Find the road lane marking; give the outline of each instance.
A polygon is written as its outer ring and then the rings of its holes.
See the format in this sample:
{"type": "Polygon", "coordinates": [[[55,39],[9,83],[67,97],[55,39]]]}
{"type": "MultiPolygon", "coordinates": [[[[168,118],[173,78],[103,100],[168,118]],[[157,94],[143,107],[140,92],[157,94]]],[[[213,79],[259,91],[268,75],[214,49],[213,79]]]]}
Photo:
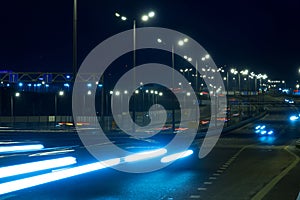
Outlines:
{"type": "Polygon", "coordinates": [[[218,173],[214,173],[213,176],[219,176],[222,175],[218,173]]]}
{"type": "Polygon", "coordinates": [[[300,158],[294,153],[288,149],[288,147],[287,145],[284,149],[289,153],[295,157],[295,160],[287,167],[277,176],[274,178],[266,185],[257,193],[256,194],[251,200],[259,200],[264,198],[266,194],[268,194],[275,185],[285,176],[297,165],[300,160],[300,158]]]}
{"type": "Polygon", "coordinates": [[[200,197],[200,195],[191,195],[190,198],[195,199],[199,199],[200,197]]]}
{"type": "Polygon", "coordinates": [[[209,177],[210,180],[216,180],[218,178],[214,177],[209,177]]]}
{"type": "Polygon", "coordinates": [[[217,170],[218,173],[223,173],[223,170],[217,170]]]}
{"type": "Polygon", "coordinates": [[[204,182],[205,185],[211,185],[213,183],[211,182],[204,182]]]}
{"type": "Polygon", "coordinates": [[[300,200],[300,191],[299,193],[296,200],[300,200]]]}
{"type": "Polygon", "coordinates": [[[197,190],[202,191],[206,191],[208,189],[204,187],[200,187],[198,188],[197,189],[197,190]]]}

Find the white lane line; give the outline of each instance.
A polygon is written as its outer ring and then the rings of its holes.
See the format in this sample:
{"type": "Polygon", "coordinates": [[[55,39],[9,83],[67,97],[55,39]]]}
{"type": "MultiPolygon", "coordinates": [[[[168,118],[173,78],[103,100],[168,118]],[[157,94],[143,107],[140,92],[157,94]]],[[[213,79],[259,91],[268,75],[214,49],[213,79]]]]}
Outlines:
{"type": "Polygon", "coordinates": [[[223,170],[217,170],[218,173],[223,173],[223,170]]]}
{"type": "Polygon", "coordinates": [[[204,187],[200,187],[198,188],[197,189],[197,190],[202,191],[206,191],[208,189],[204,187]]]}
{"type": "Polygon", "coordinates": [[[218,173],[214,173],[213,176],[219,176],[222,175],[218,173]]]}
{"type": "Polygon", "coordinates": [[[216,180],[218,178],[214,177],[209,177],[210,180],[216,180]]]}
{"type": "Polygon", "coordinates": [[[257,193],[256,194],[251,200],[259,200],[264,198],[266,194],[268,194],[275,185],[285,176],[299,163],[300,159],[297,155],[288,149],[288,147],[287,145],[284,149],[289,153],[295,157],[295,160],[278,175],[275,177],[257,193]]]}
{"type": "Polygon", "coordinates": [[[228,168],[226,167],[221,167],[218,169],[225,170],[228,168]]]}
{"type": "Polygon", "coordinates": [[[200,197],[200,195],[191,195],[190,198],[193,199],[199,199],[200,197]]]}
{"type": "Polygon", "coordinates": [[[211,182],[204,182],[205,185],[211,185],[213,183],[211,182]]]}
{"type": "Polygon", "coordinates": [[[296,200],[300,200],[300,191],[299,193],[296,200]]]}

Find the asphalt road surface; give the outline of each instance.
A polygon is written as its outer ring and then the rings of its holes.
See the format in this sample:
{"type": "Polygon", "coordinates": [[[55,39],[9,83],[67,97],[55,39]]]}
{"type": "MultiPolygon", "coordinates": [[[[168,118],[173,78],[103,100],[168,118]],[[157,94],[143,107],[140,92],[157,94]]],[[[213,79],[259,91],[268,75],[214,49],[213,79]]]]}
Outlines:
{"type": "MultiPolygon", "coordinates": [[[[202,159],[198,158],[198,148],[193,148],[194,152],[191,156],[183,158],[160,170],[147,173],[128,173],[109,168],[99,170],[80,175],[1,195],[0,199],[58,199],[135,199],[152,199],[180,200],[191,199],[220,200],[243,199],[296,200],[300,189],[300,169],[299,158],[300,152],[295,146],[295,141],[300,138],[300,121],[291,122],[288,117],[293,113],[298,113],[298,108],[292,104],[291,106],[270,106],[268,114],[262,118],[230,132],[224,133],[210,154],[202,159]],[[265,124],[273,129],[275,134],[271,136],[260,136],[254,133],[254,127],[259,124],[265,124]]],[[[1,141],[8,142],[21,142],[21,144],[31,144],[42,143],[46,149],[41,151],[10,153],[3,153],[0,158],[1,167],[64,156],[73,156],[77,158],[77,165],[96,161],[83,147],[75,132],[20,132],[6,130],[1,132],[1,141]]],[[[135,149],[158,146],[167,143],[172,137],[169,133],[154,139],[144,140],[138,140],[115,133],[110,139],[117,145],[130,149],[135,149]]],[[[40,172],[14,177],[0,178],[0,190],[3,183],[36,175],[40,172]]],[[[149,164],[147,160],[130,163],[130,165],[137,165],[143,168],[149,164]]],[[[195,139],[194,146],[199,147],[204,138],[195,139]]],[[[107,144],[99,144],[100,149],[107,144]]],[[[46,170],[42,173],[50,172],[46,170]]]]}

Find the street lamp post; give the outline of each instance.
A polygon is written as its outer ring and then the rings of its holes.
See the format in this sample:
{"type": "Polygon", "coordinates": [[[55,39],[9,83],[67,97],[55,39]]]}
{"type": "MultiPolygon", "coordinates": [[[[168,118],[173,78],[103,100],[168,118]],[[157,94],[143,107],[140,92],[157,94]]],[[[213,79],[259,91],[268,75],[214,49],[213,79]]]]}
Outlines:
{"type": "MultiPolygon", "coordinates": [[[[172,54],[172,69],[173,67],[172,74],[172,88],[174,91],[174,76],[175,66],[174,49],[174,45],[172,45],[172,50],[171,48],[172,54]]],[[[175,129],[175,102],[173,97],[172,99],[172,130],[174,133],[175,129]]]]}
{"type": "Polygon", "coordinates": [[[73,5],[73,79],[74,81],[76,76],[77,70],[77,0],[74,0],[73,5]]]}
{"type": "Polygon", "coordinates": [[[14,95],[17,99],[18,98],[20,97],[20,93],[19,92],[15,92],[17,93],[12,94],[10,99],[10,103],[11,109],[10,108],[11,113],[12,123],[14,123],[14,95]]]}
{"type": "MultiPolygon", "coordinates": [[[[133,87],[134,87],[136,80],[136,74],[135,70],[136,64],[136,21],[137,20],[133,19],[133,87]]],[[[135,96],[133,96],[132,99],[133,103],[132,118],[134,123],[132,123],[132,131],[135,132],[135,122],[136,118],[135,105],[135,96]]],[[[146,16],[146,14],[142,15],[141,20],[145,22],[149,20],[149,18],[153,18],[155,16],[155,12],[154,11],[150,11],[146,16]]],[[[122,16],[118,13],[116,11],[115,15],[116,17],[121,18],[122,21],[126,21],[127,19],[127,17],[126,16],[122,16]]],[[[135,90],[135,88],[132,89],[135,90]]]]}
{"type": "Polygon", "coordinates": [[[64,91],[61,90],[57,93],[55,93],[55,119],[57,117],[58,113],[58,96],[64,96],[64,91]]]}

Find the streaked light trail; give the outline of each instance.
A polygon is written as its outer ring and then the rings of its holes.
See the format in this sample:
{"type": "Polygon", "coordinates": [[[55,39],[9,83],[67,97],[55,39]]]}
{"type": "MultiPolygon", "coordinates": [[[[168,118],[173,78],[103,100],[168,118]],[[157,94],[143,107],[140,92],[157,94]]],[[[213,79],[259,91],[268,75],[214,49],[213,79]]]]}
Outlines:
{"type": "Polygon", "coordinates": [[[82,174],[98,170],[116,165],[120,163],[120,158],[115,158],[117,159],[112,159],[104,161],[98,162],[93,163],[80,166],[67,169],[65,169],[44,174],[30,177],[0,184],[0,195],[27,188],[47,183],[63,179],[82,174]]]}
{"type": "Polygon", "coordinates": [[[3,167],[0,168],[0,178],[8,177],[33,172],[49,169],[51,169],[59,167],[71,165],[76,163],[76,159],[73,157],[62,157],[64,158],[60,158],[54,159],[41,161],[28,163],[15,165],[11,166],[3,167]]]}
{"type": "Polygon", "coordinates": [[[167,150],[163,148],[161,149],[160,149],[149,151],[142,152],[134,154],[124,157],[125,162],[131,162],[147,159],[157,157],[165,154],[166,152],[167,154],[167,150]]]}
{"type": "Polygon", "coordinates": [[[9,152],[27,151],[40,150],[44,148],[44,146],[40,144],[35,144],[37,145],[28,145],[12,146],[1,146],[0,149],[0,153],[9,152]]]}
{"type": "Polygon", "coordinates": [[[166,156],[161,159],[162,164],[163,163],[166,163],[171,162],[178,159],[186,157],[194,153],[193,152],[192,150],[188,150],[186,151],[177,153],[166,156]]]}

